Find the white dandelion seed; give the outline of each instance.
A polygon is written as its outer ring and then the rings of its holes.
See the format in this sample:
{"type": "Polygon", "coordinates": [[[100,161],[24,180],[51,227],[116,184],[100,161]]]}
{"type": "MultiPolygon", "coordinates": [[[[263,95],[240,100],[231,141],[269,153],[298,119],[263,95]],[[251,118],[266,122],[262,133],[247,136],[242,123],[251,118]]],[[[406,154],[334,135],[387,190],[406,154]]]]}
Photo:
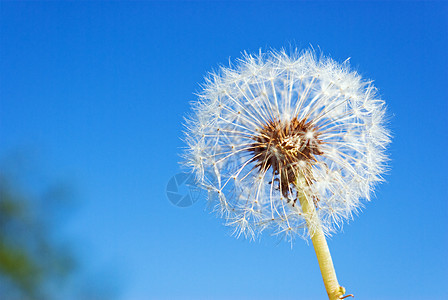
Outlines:
{"type": "MultiPolygon", "coordinates": [[[[265,54],[253,55],[245,54],[233,68],[222,68],[208,77],[198,101],[193,107],[194,113],[186,122],[186,141],[188,146],[184,161],[194,172],[200,184],[212,194],[216,209],[226,221],[226,225],[235,226],[235,234],[253,238],[266,229],[272,229],[275,234],[283,234],[291,238],[298,234],[305,238],[317,236],[317,232],[329,234],[337,229],[362,207],[362,200],[369,200],[375,183],[381,181],[387,158],[384,151],[390,140],[388,131],[385,127],[385,103],[377,96],[375,88],[370,81],[365,81],[355,72],[350,70],[347,62],[339,64],[329,58],[317,58],[312,51],[295,52],[291,55],[273,51],[265,54]]],[[[331,291],[336,295],[341,295],[340,291],[331,291]]]]}

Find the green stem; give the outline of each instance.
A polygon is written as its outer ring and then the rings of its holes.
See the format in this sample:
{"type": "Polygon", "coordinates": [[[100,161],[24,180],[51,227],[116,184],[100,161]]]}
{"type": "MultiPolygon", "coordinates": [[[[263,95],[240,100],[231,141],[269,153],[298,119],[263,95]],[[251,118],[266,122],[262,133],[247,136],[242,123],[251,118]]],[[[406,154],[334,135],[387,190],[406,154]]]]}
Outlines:
{"type": "Polygon", "coordinates": [[[306,220],[311,238],[316,254],[325,286],[329,299],[334,300],[341,299],[345,292],[345,289],[339,285],[328,246],[314,204],[302,191],[298,186],[299,195],[299,199],[304,216],[306,220]]]}

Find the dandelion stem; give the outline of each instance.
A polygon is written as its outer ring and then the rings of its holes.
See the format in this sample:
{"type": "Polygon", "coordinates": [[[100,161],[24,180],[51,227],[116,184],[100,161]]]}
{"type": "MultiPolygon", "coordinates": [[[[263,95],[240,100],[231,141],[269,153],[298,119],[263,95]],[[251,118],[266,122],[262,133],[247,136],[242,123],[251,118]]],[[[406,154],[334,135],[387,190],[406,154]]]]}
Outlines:
{"type": "Polygon", "coordinates": [[[299,199],[305,217],[316,254],[323,279],[324,283],[329,299],[332,300],[341,299],[345,293],[345,289],[339,285],[330,252],[327,244],[326,239],[319,220],[313,201],[306,196],[299,184],[298,183],[299,199]]]}

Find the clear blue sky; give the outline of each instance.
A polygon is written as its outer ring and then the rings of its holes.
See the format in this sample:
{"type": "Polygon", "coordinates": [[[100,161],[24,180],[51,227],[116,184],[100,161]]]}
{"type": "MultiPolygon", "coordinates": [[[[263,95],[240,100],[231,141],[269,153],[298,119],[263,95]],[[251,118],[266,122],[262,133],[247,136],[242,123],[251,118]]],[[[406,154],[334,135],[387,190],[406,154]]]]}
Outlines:
{"type": "Polygon", "coordinates": [[[207,212],[203,201],[184,209],[173,206],[165,196],[165,184],[179,169],[182,121],[205,73],[240,56],[241,51],[296,46],[303,48],[311,44],[341,62],[351,56],[351,65],[365,77],[373,79],[387,103],[394,140],[390,148],[391,170],[364,211],[329,242],[340,283],[360,299],[441,299],[446,296],[448,239],[447,146],[448,5],[444,2],[328,2],[234,3],[62,2],[0,2],[0,156],[21,149],[35,149],[50,178],[70,178],[83,204],[69,222],[67,233],[78,241],[77,248],[93,266],[111,266],[120,286],[122,298],[128,300],[151,299],[325,299],[326,295],[312,246],[298,239],[293,248],[270,237],[254,242],[232,238],[220,220],[207,212]]]}

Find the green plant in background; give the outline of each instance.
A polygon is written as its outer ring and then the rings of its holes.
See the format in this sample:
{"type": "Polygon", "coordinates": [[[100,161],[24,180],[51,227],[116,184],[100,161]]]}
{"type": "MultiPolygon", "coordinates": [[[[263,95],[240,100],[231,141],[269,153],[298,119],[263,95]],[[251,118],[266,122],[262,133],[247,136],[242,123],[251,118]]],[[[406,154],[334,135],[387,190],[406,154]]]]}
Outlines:
{"type": "MultiPolygon", "coordinates": [[[[52,238],[52,229],[48,223],[49,216],[41,213],[39,208],[43,203],[26,194],[22,189],[14,184],[10,176],[0,171],[0,294],[7,299],[51,299],[52,290],[51,284],[60,283],[70,274],[74,266],[73,256],[52,238]]],[[[51,214],[51,207],[47,206],[48,214],[51,214]]]]}
{"type": "Polygon", "coordinates": [[[70,184],[65,182],[47,182],[37,169],[31,167],[35,164],[19,152],[0,159],[0,300],[93,300],[104,300],[119,299],[120,282],[116,282],[115,272],[108,266],[104,271],[96,268],[89,268],[85,265],[90,263],[90,259],[95,259],[90,250],[88,258],[82,259],[81,247],[65,234],[63,228],[68,216],[72,213],[77,202],[73,196],[73,189],[70,184]]]}

